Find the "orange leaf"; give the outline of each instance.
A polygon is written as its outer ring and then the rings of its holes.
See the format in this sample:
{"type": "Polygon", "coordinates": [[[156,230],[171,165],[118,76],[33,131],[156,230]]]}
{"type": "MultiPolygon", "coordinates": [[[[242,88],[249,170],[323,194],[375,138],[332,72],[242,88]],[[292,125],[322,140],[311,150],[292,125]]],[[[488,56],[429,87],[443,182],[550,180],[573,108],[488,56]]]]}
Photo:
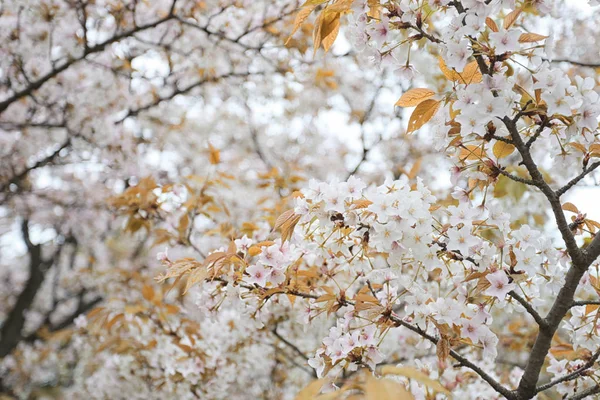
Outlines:
{"type": "Polygon", "coordinates": [[[503,158],[508,156],[514,152],[515,150],[515,146],[511,144],[501,141],[496,141],[496,142],[493,147],[493,152],[497,159],[503,158]]]}
{"type": "Polygon", "coordinates": [[[440,106],[440,102],[432,99],[428,99],[420,103],[415,109],[411,115],[409,120],[407,133],[412,133],[420,128],[431,119],[435,115],[438,110],[440,106]]]}
{"type": "Polygon", "coordinates": [[[411,107],[416,106],[423,101],[428,99],[435,95],[435,92],[431,90],[423,88],[415,88],[409,90],[403,94],[400,98],[395,104],[396,106],[405,107],[411,107]]]}
{"type": "Polygon", "coordinates": [[[498,26],[497,25],[490,17],[486,17],[486,25],[494,32],[498,32],[499,30],[498,26]]]}
{"type": "Polygon", "coordinates": [[[210,163],[214,165],[219,163],[220,161],[220,151],[214,147],[213,148],[212,144],[209,144],[209,159],[210,163]]]}

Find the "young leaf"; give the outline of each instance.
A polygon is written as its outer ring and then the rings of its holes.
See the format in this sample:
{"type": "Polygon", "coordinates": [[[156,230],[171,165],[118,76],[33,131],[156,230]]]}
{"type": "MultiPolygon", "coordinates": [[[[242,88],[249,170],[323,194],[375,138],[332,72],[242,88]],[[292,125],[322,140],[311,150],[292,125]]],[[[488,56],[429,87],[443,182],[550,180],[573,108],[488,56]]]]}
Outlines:
{"type": "Polygon", "coordinates": [[[340,25],[340,18],[341,14],[336,12],[337,13],[326,13],[325,17],[323,18],[321,30],[321,43],[326,53],[327,53],[335,41],[339,33],[340,25]]]}
{"type": "Polygon", "coordinates": [[[286,45],[291,41],[292,37],[298,30],[302,24],[309,16],[316,7],[316,5],[308,5],[310,6],[305,6],[302,8],[300,10],[297,14],[295,18],[293,29],[291,33],[285,43],[286,45]]]}
{"type": "Polygon", "coordinates": [[[576,206],[573,204],[569,202],[562,204],[562,209],[568,211],[579,214],[580,213],[576,206]]]}
{"type": "Polygon", "coordinates": [[[219,163],[220,161],[220,151],[214,147],[209,142],[209,159],[210,163],[214,165],[219,163]]]}
{"type": "Polygon", "coordinates": [[[503,28],[505,29],[509,29],[516,21],[520,14],[521,14],[522,10],[521,8],[518,8],[507,15],[504,19],[503,24],[503,28]]]}
{"type": "Polygon", "coordinates": [[[515,146],[511,144],[502,141],[498,141],[494,144],[493,149],[493,153],[496,157],[498,159],[506,157],[513,153],[515,150],[515,146]]]}
{"type": "Polygon", "coordinates": [[[435,92],[431,90],[423,88],[413,88],[404,93],[400,98],[395,104],[396,106],[405,107],[411,107],[416,106],[423,101],[428,99],[435,95],[435,92]]]}
{"type": "Polygon", "coordinates": [[[472,61],[466,65],[462,73],[459,74],[461,82],[465,84],[476,83],[480,83],[483,78],[482,74],[479,69],[479,67],[476,61],[472,61]]]}
{"type": "Polygon", "coordinates": [[[486,19],[485,21],[487,26],[494,32],[499,32],[499,29],[497,25],[490,17],[486,17],[486,19]]]}
{"type": "Polygon", "coordinates": [[[521,43],[528,43],[537,42],[545,39],[549,36],[546,36],[534,33],[525,33],[521,34],[518,41],[521,43]]]}
{"type": "Polygon", "coordinates": [[[424,101],[417,105],[411,116],[409,120],[407,133],[412,133],[420,128],[431,119],[435,115],[438,110],[440,106],[440,101],[429,99],[424,101]]]}
{"type": "Polygon", "coordinates": [[[460,73],[452,69],[449,69],[446,64],[442,57],[438,57],[439,63],[439,67],[441,71],[447,79],[454,82],[457,81],[464,84],[477,83],[481,82],[483,78],[476,61],[473,61],[467,64],[462,72],[460,73]]]}

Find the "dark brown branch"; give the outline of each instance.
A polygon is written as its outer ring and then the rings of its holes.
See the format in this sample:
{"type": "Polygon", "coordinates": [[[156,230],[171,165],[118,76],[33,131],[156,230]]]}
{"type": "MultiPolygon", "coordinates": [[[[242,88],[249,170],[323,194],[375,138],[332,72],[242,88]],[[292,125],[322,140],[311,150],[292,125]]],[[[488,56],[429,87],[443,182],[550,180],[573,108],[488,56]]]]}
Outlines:
{"type": "Polygon", "coordinates": [[[544,59],[544,61],[549,61],[553,63],[568,63],[579,66],[584,67],[594,68],[598,68],[600,67],[600,63],[585,62],[573,60],[563,59],[556,59],[552,60],[544,59]]]}
{"type": "Polygon", "coordinates": [[[600,356],[600,350],[599,348],[586,363],[571,373],[564,376],[556,379],[544,385],[538,387],[536,390],[537,393],[541,392],[561,383],[564,382],[575,379],[582,375],[582,373],[592,367],[600,356]]]}
{"type": "MultiPolygon", "coordinates": [[[[551,345],[552,339],[562,320],[571,307],[575,292],[583,275],[590,264],[589,258],[578,246],[563,212],[558,195],[553,191],[543,177],[531,155],[530,151],[519,134],[516,120],[505,117],[503,121],[512,137],[514,143],[522,158],[522,162],[527,169],[532,179],[545,196],[550,204],[555,218],[556,223],[572,261],[572,265],[565,278],[565,284],[560,290],[549,313],[545,318],[545,326],[541,327],[531,350],[528,362],[516,392],[518,399],[529,399],[535,396],[537,382],[543,365],[551,345]]],[[[600,240],[596,250],[600,253],[600,240]]]]}
{"type": "Polygon", "coordinates": [[[101,297],[97,297],[87,302],[82,299],[80,300],[76,310],[67,317],[57,324],[50,326],[49,330],[52,332],[58,331],[66,328],[70,326],[78,316],[86,313],[96,306],[99,303],[104,299],[101,297]]]}
{"type": "MultiPolygon", "coordinates": [[[[499,393],[511,400],[518,400],[514,393],[505,387],[488,374],[481,368],[453,350],[450,350],[450,356],[463,366],[470,369],[476,373],[499,393]]],[[[438,344],[438,338],[430,335],[417,326],[412,325],[404,321],[399,317],[393,314],[388,317],[392,321],[398,326],[404,327],[408,329],[434,344],[438,344]]],[[[289,290],[284,293],[295,295],[299,297],[314,299],[320,297],[309,293],[305,293],[297,291],[289,291],[289,290]]],[[[354,306],[355,302],[344,299],[340,299],[340,302],[344,305],[354,306]]]]}
{"type": "Polygon", "coordinates": [[[39,160],[31,166],[26,168],[12,177],[7,182],[0,184],[0,194],[8,189],[11,184],[17,184],[23,180],[31,171],[45,166],[52,162],[60,155],[61,151],[71,146],[72,141],[73,137],[69,136],[53,153],[46,157],[39,160]]]}
{"type": "Polygon", "coordinates": [[[178,88],[168,95],[159,98],[150,103],[135,109],[129,109],[122,118],[115,122],[115,124],[120,124],[126,119],[137,115],[141,112],[146,111],[157,106],[162,102],[170,100],[179,95],[186,94],[196,88],[206,84],[219,82],[219,80],[236,77],[243,77],[264,75],[264,72],[258,72],[254,73],[248,72],[239,73],[231,72],[226,74],[218,76],[205,78],[191,84],[183,88],[179,89],[178,88]]]}
{"type": "Polygon", "coordinates": [[[593,305],[600,305],[600,301],[574,301],[571,306],[572,307],[580,306],[593,305]]]}
{"type": "Polygon", "coordinates": [[[600,166],[600,162],[596,162],[591,164],[588,168],[584,168],[584,170],[576,177],[571,180],[564,186],[558,190],[557,189],[556,194],[559,198],[561,196],[569,190],[590,173],[596,169],[600,166]]]}
{"type": "Polygon", "coordinates": [[[292,350],[298,355],[305,360],[309,360],[309,357],[304,354],[297,346],[290,342],[279,334],[276,329],[277,328],[275,328],[271,330],[271,331],[275,337],[287,346],[292,350]]]}
{"type": "Polygon", "coordinates": [[[546,327],[546,322],[540,315],[525,298],[522,297],[514,291],[510,291],[508,294],[512,297],[524,307],[529,314],[533,317],[537,324],[541,327],[546,327]]]}
{"type": "Polygon", "coordinates": [[[567,400],[580,400],[585,399],[595,394],[600,393],[600,385],[596,385],[594,386],[581,392],[580,393],[568,398],[567,400]]]}
{"type": "Polygon", "coordinates": [[[536,182],[530,179],[523,178],[513,175],[501,168],[498,168],[497,171],[501,174],[514,181],[532,186],[537,186],[536,182]]]}
{"type": "Polygon", "coordinates": [[[58,67],[57,66],[37,80],[32,82],[23,89],[14,93],[12,96],[0,102],[0,115],[12,104],[22,98],[30,95],[35,91],[41,88],[45,83],[54,78],[72,66],[86,59],[89,55],[103,51],[109,45],[129,37],[139,32],[153,28],[174,18],[173,12],[166,16],[151,23],[134,27],[133,29],[127,30],[91,47],[85,47],[81,56],[69,60],[58,67]]]}
{"type": "Polygon", "coordinates": [[[533,181],[546,197],[550,204],[556,221],[557,226],[560,232],[569,254],[574,263],[584,263],[583,254],[579,248],[573,235],[569,228],[568,223],[562,209],[559,198],[544,179],[531,155],[529,148],[527,148],[517,129],[516,121],[509,118],[505,117],[503,121],[509,132],[517,149],[521,155],[523,163],[527,169],[533,181]]]}
{"type": "Polygon", "coordinates": [[[8,315],[1,328],[0,347],[0,359],[10,354],[13,350],[23,338],[22,334],[22,330],[25,323],[25,312],[29,309],[33,302],[37,293],[43,282],[47,268],[53,263],[53,259],[45,260],[42,257],[40,245],[31,243],[29,232],[28,220],[24,220],[21,225],[21,230],[29,255],[29,277],[24,289],[19,295],[16,303],[8,315]]]}

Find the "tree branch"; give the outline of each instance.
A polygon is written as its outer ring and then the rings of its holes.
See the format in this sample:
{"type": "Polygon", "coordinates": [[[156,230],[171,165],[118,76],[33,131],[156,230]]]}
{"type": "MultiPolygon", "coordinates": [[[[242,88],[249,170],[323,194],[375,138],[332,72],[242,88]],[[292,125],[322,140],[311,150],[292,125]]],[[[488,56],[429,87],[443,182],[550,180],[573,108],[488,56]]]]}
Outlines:
{"type": "Polygon", "coordinates": [[[600,393],[600,385],[596,385],[594,386],[581,392],[580,393],[568,398],[567,400],[581,400],[587,398],[592,395],[595,394],[600,393]]]}
{"type": "Polygon", "coordinates": [[[254,73],[248,72],[239,73],[231,72],[226,74],[218,76],[205,78],[191,84],[183,88],[179,89],[178,88],[168,95],[159,98],[150,103],[135,109],[129,109],[124,116],[114,123],[116,124],[120,124],[126,119],[137,115],[141,112],[148,110],[158,105],[163,102],[171,99],[179,95],[185,94],[197,87],[210,83],[215,83],[220,80],[235,77],[243,77],[264,75],[264,72],[258,72],[254,73]]]}
{"type": "Polygon", "coordinates": [[[589,168],[584,169],[581,174],[571,180],[564,186],[558,190],[556,191],[556,195],[559,197],[569,190],[585,177],[587,175],[591,172],[593,171],[600,166],[600,162],[596,162],[592,164],[588,167],[589,168]]]}
{"type": "Polygon", "coordinates": [[[1,329],[0,346],[0,360],[12,352],[12,351],[22,339],[22,330],[25,323],[25,312],[29,309],[33,302],[37,293],[43,282],[46,270],[52,264],[54,256],[51,260],[43,260],[40,245],[31,243],[29,232],[28,220],[23,220],[21,227],[22,236],[28,250],[29,256],[29,271],[30,275],[25,287],[19,296],[16,303],[10,312],[1,329]]]}
{"type": "Polygon", "coordinates": [[[302,358],[306,361],[310,358],[304,354],[298,347],[283,337],[278,333],[276,328],[275,328],[271,330],[271,331],[275,337],[291,349],[302,358]]]}
{"type": "Polygon", "coordinates": [[[542,327],[546,328],[546,322],[540,315],[525,298],[522,297],[514,291],[510,291],[508,294],[512,297],[523,306],[526,310],[534,319],[540,328],[542,327]]]}
{"type": "Polygon", "coordinates": [[[85,60],[89,55],[103,51],[109,45],[131,36],[139,32],[156,27],[161,24],[175,18],[172,12],[166,16],[151,23],[143,25],[137,26],[114,36],[94,46],[84,48],[82,55],[76,58],[69,60],[60,66],[52,69],[36,81],[31,82],[28,86],[21,90],[16,92],[8,98],[0,102],[0,114],[2,114],[11,104],[41,88],[45,83],[79,62],[85,60]]]}
{"type": "Polygon", "coordinates": [[[598,349],[586,363],[577,369],[573,372],[562,377],[556,379],[544,385],[538,387],[536,390],[537,393],[541,392],[561,383],[578,378],[583,372],[592,367],[600,356],[600,349],[598,349]]]}
{"type": "Polygon", "coordinates": [[[17,184],[21,181],[33,170],[46,166],[59,156],[61,151],[71,146],[74,136],[69,136],[52,154],[39,160],[31,166],[26,168],[22,171],[14,176],[4,183],[0,184],[0,193],[4,192],[8,189],[11,184],[17,184]]]}

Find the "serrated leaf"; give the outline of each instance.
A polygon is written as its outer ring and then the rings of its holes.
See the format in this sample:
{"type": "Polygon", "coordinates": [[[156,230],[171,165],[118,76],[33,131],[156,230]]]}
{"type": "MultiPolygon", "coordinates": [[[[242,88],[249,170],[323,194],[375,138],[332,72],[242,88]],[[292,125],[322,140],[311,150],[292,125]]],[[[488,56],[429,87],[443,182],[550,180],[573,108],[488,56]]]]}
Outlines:
{"type": "Polygon", "coordinates": [[[409,90],[403,94],[400,98],[395,104],[396,106],[405,107],[411,107],[416,106],[423,101],[428,99],[435,95],[435,92],[429,89],[423,88],[415,88],[409,90]]]}
{"type": "Polygon", "coordinates": [[[516,21],[520,14],[521,14],[522,10],[521,8],[518,8],[507,15],[504,19],[503,24],[503,28],[505,29],[509,29],[516,21]]]}
{"type": "Polygon", "coordinates": [[[521,43],[528,43],[537,42],[545,39],[549,36],[546,36],[534,33],[525,33],[521,34],[518,41],[521,43]]]}
{"type": "Polygon", "coordinates": [[[579,211],[575,205],[569,202],[562,204],[562,209],[568,211],[579,214],[579,211]]]}
{"type": "Polygon", "coordinates": [[[495,158],[500,159],[508,156],[514,152],[515,150],[515,146],[511,144],[501,141],[496,141],[496,142],[493,147],[493,154],[497,157],[495,158]]]}
{"type": "Polygon", "coordinates": [[[417,105],[417,106],[411,115],[409,120],[407,133],[411,133],[417,130],[430,120],[431,120],[438,110],[440,106],[440,101],[429,99],[424,101],[417,105]]]}

